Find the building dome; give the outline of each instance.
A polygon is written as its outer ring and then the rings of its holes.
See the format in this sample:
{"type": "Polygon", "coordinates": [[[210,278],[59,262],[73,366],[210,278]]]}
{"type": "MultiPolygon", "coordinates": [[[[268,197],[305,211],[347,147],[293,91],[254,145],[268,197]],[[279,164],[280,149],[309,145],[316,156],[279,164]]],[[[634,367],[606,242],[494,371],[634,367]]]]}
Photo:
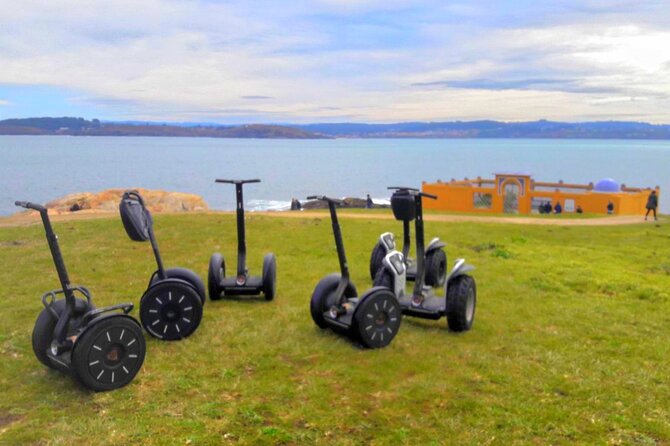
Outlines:
{"type": "Polygon", "coordinates": [[[611,178],[605,178],[600,180],[595,184],[594,189],[597,192],[619,192],[621,188],[619,184],[611,178]]]}

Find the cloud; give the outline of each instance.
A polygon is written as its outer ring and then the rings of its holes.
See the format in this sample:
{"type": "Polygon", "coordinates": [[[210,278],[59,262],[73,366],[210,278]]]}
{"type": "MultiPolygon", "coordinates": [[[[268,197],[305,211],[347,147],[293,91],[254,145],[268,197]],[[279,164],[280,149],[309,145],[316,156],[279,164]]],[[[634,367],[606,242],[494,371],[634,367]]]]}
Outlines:
{"type": "Polygon", "coordinates": [[[239,119],[258,121],[328,121],[346,118],[367,121],[427,120],[492,118],[509,120],[538,118],[563,119],[636,114],[641,120],[669,121],[670,55],[658,49],[670,47],[669,18],[663,12],[663,3],[595,0],[544,3],[522,0],[493,3],[481,1],[472,2],[351,0],[231,2],[158,0],[80,3],[75,0],[56,0],[49,2],[0,0],[0,84],[39,85],[76,92],[67,101],[98,107],[102,118],[173,120],[215,118],[223,122],[239,119]]]}
{"type": "Polygon", "coordinates": [[[11,105],[11,102],[7,100],[0,99],[0,106],[6,106],[11,105]]]}
{"type": "Polygon", "coordinates": [[[522,90],[555,91],[586,93],[614,93],[620,90],[604,86],[594,86],[582,85],[581,81],[577,79],[514,79],[506,80],[484,79],[473,79],[471,80],[463,80],[424,82],[419,82],[411,84],[411,86],[418,87],[435,87],[484,90],[522,90]]]}

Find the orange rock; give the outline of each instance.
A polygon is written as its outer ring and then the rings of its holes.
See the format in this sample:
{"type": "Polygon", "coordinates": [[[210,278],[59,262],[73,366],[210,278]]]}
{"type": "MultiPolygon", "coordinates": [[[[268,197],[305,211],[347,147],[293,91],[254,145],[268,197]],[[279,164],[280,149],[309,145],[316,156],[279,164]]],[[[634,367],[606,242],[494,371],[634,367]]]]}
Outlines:
{"type": "MultiPolygon", "coordinates": [[[[123,193],[126,189],[111,189],[96,193],[75,193],[49,202],[45,205],[50,211],[57,214],[87,210],[106,212],[116,212],[123,193]]],[[[177,212],[204,211],[208,210],[208,206],[201,196],[193,194],[156,190],[136,189],[142,196],[147,206],[151,212],[177,212]]]]}

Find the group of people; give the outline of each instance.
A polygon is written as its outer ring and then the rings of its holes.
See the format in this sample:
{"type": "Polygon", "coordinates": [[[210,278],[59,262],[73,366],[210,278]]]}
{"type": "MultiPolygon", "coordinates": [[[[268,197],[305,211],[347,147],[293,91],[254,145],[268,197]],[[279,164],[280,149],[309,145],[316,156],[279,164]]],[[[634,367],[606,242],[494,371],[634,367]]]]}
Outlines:
{"type": "MultiPolygon", "coordinates": [[[[647,200],[646,207],[647,211],[645,215],[645,220],[647,220],[650,213],[652,213],[655,221],[657,220],[658,196],[655,190],[652,190],[647,200]]],[[[559,200],[553,207],[551,201],[547,201],[538,205],[538,210],[540,214],[561,214],[563,210],[559,200]]],[[[613,201],[608,201],[606,208],[608,214],[614,214],[615,207],[613,201]]],[[[582,214],[584,209],[578,204],[575,209],[575,213],[582,214]]]]}
{"type": "Polygon", "coordinates": [[[546,201],[538,206],[538,210],[540,214],[551,214],[552,212],[556,214],[561,214],[563,210],[559,200],[556,204],[557,205],[553,206],[552,207],[551,201],[546,201]]]}

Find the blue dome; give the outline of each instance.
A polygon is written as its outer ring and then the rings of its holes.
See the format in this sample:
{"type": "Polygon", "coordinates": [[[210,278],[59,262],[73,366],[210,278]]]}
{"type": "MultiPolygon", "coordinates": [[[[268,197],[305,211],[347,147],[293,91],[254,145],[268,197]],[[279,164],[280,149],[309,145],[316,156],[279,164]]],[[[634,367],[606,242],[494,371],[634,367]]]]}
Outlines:
{"type": "Polygon", "coordinates": [[[621,188],[619,184],[611,178],[605,178],[600,180],[595,184],[594,189],[597,192],[619,192],[621,188]]]}

